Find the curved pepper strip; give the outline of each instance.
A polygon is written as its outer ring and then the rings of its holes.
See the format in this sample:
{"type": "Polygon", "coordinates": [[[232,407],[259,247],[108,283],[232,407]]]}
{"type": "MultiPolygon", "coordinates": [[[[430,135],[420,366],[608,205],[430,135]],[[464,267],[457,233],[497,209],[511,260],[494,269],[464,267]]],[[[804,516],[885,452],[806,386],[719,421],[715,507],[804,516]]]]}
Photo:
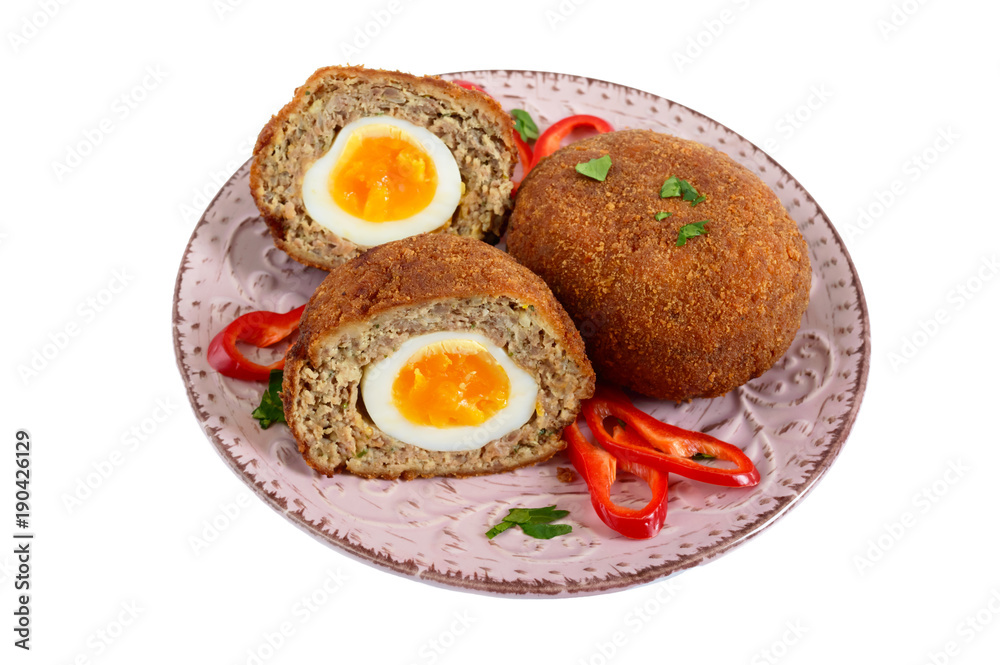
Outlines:
{"type": "Polygon", "coordinates": [[[626,461],[647,465],[665,472],[671,472],[690,479],[722,486],[743,487],[757,485],[761,476],[752,461],[738,448],[704,433],[685,430],[662,422],[634,407],[623,393],[600,386],[592,399],[585,403],[583,410],[588,425],[601,445],[621,461],[626,461]],[[735,468],[717,468],[701,464],[691,458],[699,453],[736,464],[735,468]],[[617,418],[625,423],[625,429],[615,426],[610,434],[603,423],[608,418],[617,418]]]}
{"type": "Polygon", "coordinates": [[[515,182],[512,192],[512,196],[515,194],[520,184],[530,169],[533,159],[533,155],[531,147],[521,139],[517,133],[514,133],[513,136],[518,152],[519,161],[522,166],[522,174],[521,179],[515,182]]]}
{"type": "Polygon", "coordinates": [[[268,381],[271,369],[283,369],[285,362],[284,358],[270,365],[261,365],[246,358],[236,345],[238,341],[261,347],[270,346],[286,338],[298,329],[301,316],[305,304],[284,314],[266,311],[256,311],[242,315],[228,325],[214,337],[208,348],[207,359],[211,367],[222,374],[235,379],[268,381]]]}
{"type": "Polygon", "coordinates": [[[622,535],[635,539],[645,539],[655,537],[663,526],[667,512],[668,474],[641,464],[619,459],[586,439],[576,422],[564,429],[563,436],[567,440],[569,456],[573,465],[586,481],[594,509],[605,524],[622,535]],[[611,498],[611,489],[619,468],[643,478],[648,484],[653,496],[643,509],[632,509],[614,503],[611,498]]]}
{"type": "Polygon", "coordinates": [[[535,143],[533,158],[531,168],[537,165],[542,158],[558,150],[561,146],[561,142],[575,129],[579,127],[591,127],[599,133],[605,133],[613,131],[613,127],[606,121],[593,115],[572,115],[558,121],[545,130],[539,137],[535,143]]]}

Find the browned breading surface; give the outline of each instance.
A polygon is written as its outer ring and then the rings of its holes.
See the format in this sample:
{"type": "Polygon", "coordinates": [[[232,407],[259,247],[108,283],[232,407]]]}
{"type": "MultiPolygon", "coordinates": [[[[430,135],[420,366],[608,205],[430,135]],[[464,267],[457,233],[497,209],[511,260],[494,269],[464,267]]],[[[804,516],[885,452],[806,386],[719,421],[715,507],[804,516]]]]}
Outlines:
{"type": "Polygon", "coordinates": [[[811,273],[806,243],[776,196],[758,177],[722,153],[698,143],[646,130],[626,130],[595,136],[562,148],[535,167],[520,186],[507,240],[509,253],[544,279],[581,329],[592,363],[603,378],[657,398],[677,400],[720,395],[765,372],[784,354],[795,336],[808,303],[811,273]],[[694,206],[680,198],[660,198],[660,188],[669,176],[687,180],[708,199],[694,206]],[[575,165],[609,153],[613,163],[603,183],[575,172],[575,165]],[[704,220],[707,233],[676,247],[680,227],[704,220]],[[662,211],[673,214],[659,222],[654,215],[662,211]]]}
{"type": "Polygon", "coordinates": [[[387,478],[443,475],[464,476],[499,472],[542,461],[565,446],[558,432],[576,417],[581,401],[593,394],[594,376],[578,331],[543,281],[503,252],[478,240],[443,234],[428,234],[381,245],[331,271],[312,297],[302,317],[299,339],[288,352],[282,393],[286,418],[308,464],[326,474],[345,470],[362,476],[387,478]],[[507,351],[513,361],[535,378],[540,387],[537,413],[522,427],[474,451],[436,452],[403,443],[378,430],[365,414],[358,387],[364,368],[388,355],[409,337],[439,330],[476,331],[507,351]]]}
{"type": "Polygon", "coordinates": [[[400,72],[352,67],[328,67],[317,70],[295,93],[295,97],[268,122],[257,139],[250,177],[251,193],[278,246],[300,262],[328,270],[368,249],[341,237],[311,218],[300,197],[304,171],[331,148],[339,128],[359,118],[380,115],[393,116],[427,129],[443,140],[455,157],[466,189],[452,218],[440,231],[482,239],[501,235],[511,208],[512,175],[518,156],[513,137],[513,120],[491,96],[433,77],[420,77],[400,72]]]}

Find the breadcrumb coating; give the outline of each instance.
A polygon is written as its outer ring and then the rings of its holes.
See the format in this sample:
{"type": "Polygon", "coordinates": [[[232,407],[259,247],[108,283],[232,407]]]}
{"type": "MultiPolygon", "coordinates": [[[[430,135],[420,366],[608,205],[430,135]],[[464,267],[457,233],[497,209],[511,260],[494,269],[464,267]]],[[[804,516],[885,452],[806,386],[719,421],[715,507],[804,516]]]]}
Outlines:
{"type": "Polygon", "coordinates": [[[598,135],[569,145],[541,161],[520,185],[506,243],[511,255],[545,280],[579,327],[592,362],[600,377],[656,398],[680,401],[721,395],[768,370],[786,352],[796,333],[809,300],[811,272],[806,242],[775,194],[755,175],[723,153],[698,143],[647,130],[627,130],[598,135]],[[688,181],[707,199],[694,206],[678,197],[660,198],[660,188],[671,175],[688,181]],[[609,154],[613,165],[602,183],[575,172],[576,164],[609,154]],[[681,226],[705,220],[705,233],[676,246],[681,226]],[[672,213],[658,222],[656,212],[672,213]]]}

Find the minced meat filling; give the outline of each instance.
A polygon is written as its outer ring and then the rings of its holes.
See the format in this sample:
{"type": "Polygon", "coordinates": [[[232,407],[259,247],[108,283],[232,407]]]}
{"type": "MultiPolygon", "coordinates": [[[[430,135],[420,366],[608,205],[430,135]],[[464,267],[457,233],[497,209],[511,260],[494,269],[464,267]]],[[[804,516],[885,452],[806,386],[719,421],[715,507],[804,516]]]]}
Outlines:
{"type": "Polygon", "coordinates": [[[466,191],[445,231],[482,239],[490,234],[499,236],[512,205],[511,196],[514,155],[499,136],[497,123],[475,109],[468,109],[449,99],[430,96],[408,87],[402,81],[396,86],[355,78],[323,78],[304,93],[300,108],[288,115],[256,157],[260,185],[254,193],[255,199],[273,228],[280,227],[279,244],[294,257],[328,269],[365,249],[339,236],[311,219],[301,199],[301,185],[305,171],[330,148],[339,128],[362,117],[389,115],[426,128],[440,138],[453,151],[466,191]]]}
{"type": "Polygon", "coordinates": [[[372,319],[364,329],[355,327],[326,342],[321,356],[299,371],[298,403],[294,406],[312,443],[308,453],[315,463],[331,470],[344,469],[363,475],[425,475],[443,473],[463,475],[492,472],[516,466],[516,460],[540,457],[538,446],[551,447],[553,452],[563,446],[557,433],[573,419],[579,407],[580,384],[587,381],[554,336],[544,328],[542,317],[510,298],[473,298],[428,304],[372,319]],[[447,330],[479,332],[507,351],[516,364],[533,376],[539,385],[538,409],[529,421],[520,428],[476,450],[460,452],[434,452],[403,443],[379,431],[366,415],[358,387],[365,367],[386,357],[409,337],[443,329],[441,321],[447,321],[447,330]]]}

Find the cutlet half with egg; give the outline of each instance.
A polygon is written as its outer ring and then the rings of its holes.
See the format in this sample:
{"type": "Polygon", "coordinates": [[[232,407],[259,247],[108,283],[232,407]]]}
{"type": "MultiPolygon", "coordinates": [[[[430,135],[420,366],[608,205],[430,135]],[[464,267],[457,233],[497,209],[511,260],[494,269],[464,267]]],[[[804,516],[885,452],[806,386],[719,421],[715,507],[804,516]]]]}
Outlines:
{"type": "Polygon", "coordinates": [[[574,421],[584,399],[593,395],[594,375],[577,329],[542,280],[501,251],[483,242],[447,234],[426,234],[381,245],[332,270],[309,301],[302,318],[299,338],[287,355],[282,392],[286,420],[308,464],[324,474],[345,471],[367,477],[470,476],[504,471],[543,461],[565,446],[560,431],[574,421]]]}
{"type": "Polygon", "coordinates": [[[377,245],[422,233],[443,232],[493,241],[501,236],[512,206],[512,175],[517,159],[512,120],[492,97],[438,78],[357,67],[328,67],[317,70],[296,92],[294,97],[262,130],[255,145],[250,182],[252,195],[278,246],[300,262],[328,270],[377,245]]]}

